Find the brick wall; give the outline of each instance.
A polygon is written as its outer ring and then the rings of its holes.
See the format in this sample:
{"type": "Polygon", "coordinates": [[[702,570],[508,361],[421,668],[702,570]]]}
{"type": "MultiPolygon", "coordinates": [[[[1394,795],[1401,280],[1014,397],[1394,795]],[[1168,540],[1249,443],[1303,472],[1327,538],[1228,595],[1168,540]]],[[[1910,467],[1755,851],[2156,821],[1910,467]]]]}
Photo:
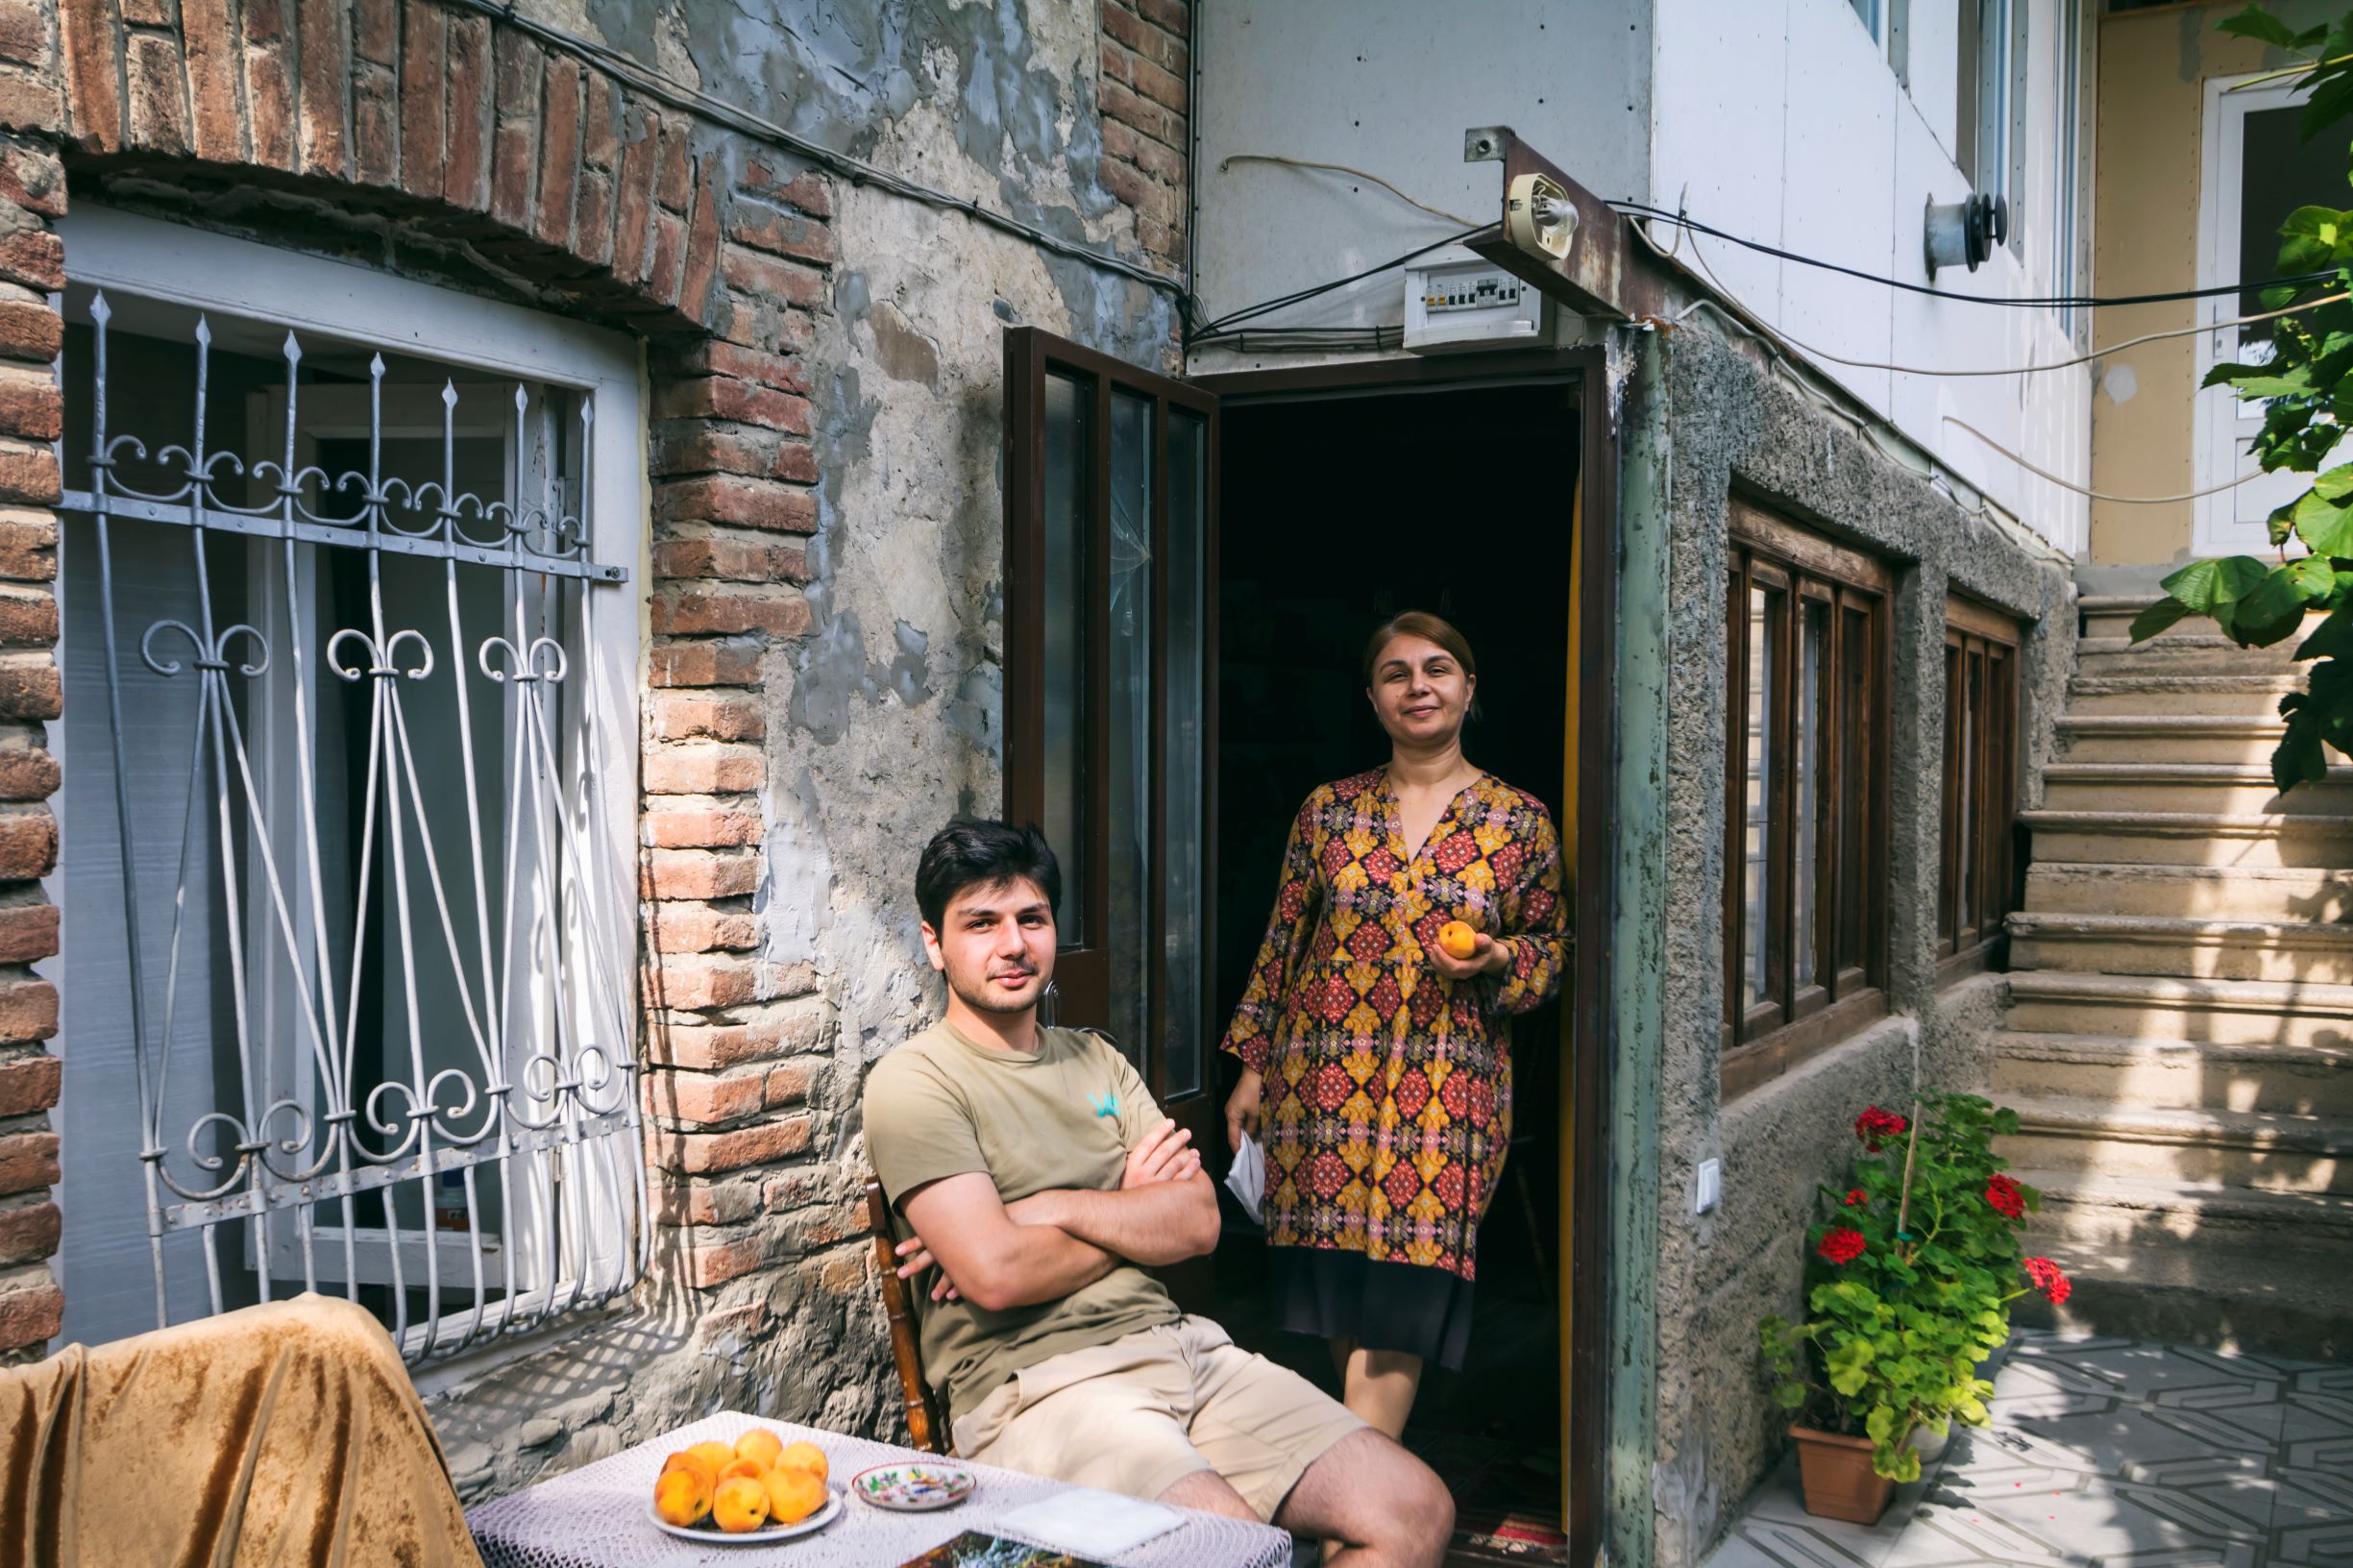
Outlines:
{"type": "Polygon", "coordinates": [[[773,153],[689,116],[476,9],[406,0],[0,0],[0,1355],[30,1356],[58,1329],[61,1299],[43,1262],[59,1244],[56,1057],[57,996],[26,966],[56,951],[57,917],[32,880],[54,864],[57,832],[44,801],[61,784],[39,723],[60,713],[54,599],[57,393],[48,378],[61,330],[45,298],[70,265],[53,227],[68,201],[135,173],[136,201],[319,241],[358,216],[460,278],[639,331],[649,343],[653,509],[647,686],[643,701],[643,969],[657,1270],[692,1296],[787,1263],[835,1291],[865,1288],[864,1255],[810,1111],[824,1031],[814,973],[756,961],[765,758],[762,689],[770,649],[808,631],[806,540],[817,521],[805,353],[829,296],[829,184],[773,153]]]}
{"type": "Polygon", "coordinates": [[[1103,184],[1135,212],[1139,241],[1145,252],[1167,271],[1181,272],[1184,266],[1189,141],[1190,43],[1189,0],[1099,0],[1102,42],[1099,98],[1103,118],[1103,184]]]}

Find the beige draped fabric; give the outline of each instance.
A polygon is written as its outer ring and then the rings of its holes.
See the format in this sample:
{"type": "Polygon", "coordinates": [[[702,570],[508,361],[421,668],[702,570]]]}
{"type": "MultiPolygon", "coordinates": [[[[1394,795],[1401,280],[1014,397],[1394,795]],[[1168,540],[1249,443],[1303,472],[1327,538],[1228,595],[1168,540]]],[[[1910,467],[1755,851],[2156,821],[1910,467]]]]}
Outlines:
{"type": "Polygon", "coordinates": [[[89,1348],[75,1344],[46,1360],[0,1371],[0,1568],[142,1565],[208,1568],[394,1564],[424,1568],[479,1563],[436,1437],[390,1337],[367,1311],[343,1301],[309,1294],[89,1348]]]}

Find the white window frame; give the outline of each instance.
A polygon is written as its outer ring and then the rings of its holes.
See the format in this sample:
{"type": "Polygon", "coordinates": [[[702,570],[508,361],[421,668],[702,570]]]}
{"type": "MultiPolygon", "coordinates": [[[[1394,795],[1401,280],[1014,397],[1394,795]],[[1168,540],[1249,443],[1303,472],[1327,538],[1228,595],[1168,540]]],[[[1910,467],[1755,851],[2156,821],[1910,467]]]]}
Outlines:
{"type": "MultiPolygon", "coordinates": [[[[643,346],[628,334],[341,261],[83,203],[58,223],[72,283],[287,327],[297,333],[456,363],[503,378],[559,385],[589,394],[596,412],[580,460],[597,561],[626,568],[634,584],[650,576],[643,346]]],[[[643,590],[589,585],[582,592],[607,595],[590,625],[584,667],[570,674],[594,723],[584,737],[601,788],[588,807],[616,896],[595,919],[626,992],[632,1059],[637,1050],[638,992],[634,858],[639,789],[639,703],[643,682],[643,590]]],[[[577,1242],[599,1259],[642,1252],[646,1213],[642,1146],[636,1146],[637,1198],[625,1207],[588,1212],[577,1242]]],[[[444,1368],[510,1356],[513,1348],[485,1330],[444,1368]]],[[[494,1303],[490,1317],[541,1317],[551,1305],[533,1294],[494,1303]]],[[[52,721],[48,743],[69,785],[74,776],[62,721],[52,721]]],[[[67,895],[62,866],[43,886],[61,909],[67,895]]],[[[63,988],[61,954],[39,968],[63,988]]],[[[71,1017],[62,1019],[60,1051],[70,1051],[71,1017]]],[[[413,1343],[404,1347],[413,1362],[435,1347],[413,1343]]],[[[422,1242],[410,1237],[404,1249],[422,1257],[422,1242]]]]}
{"type": "MultiPolygon", "coordinates": [[[[2251,275],[2269,277],[2275,257],[2243,257],[2240,253],[2244,121],[2249,113],[2295,106],[2306,96],[2296,81],[2254,83],[2258,73],[2209,80],[2205,85],[2198,214],[2197,288],[2231,284],[2251,275]]],[[[2237,361],[2241,351],[2240,330],[2222,325],[2240,314],[2240,295],[2233,293],[2194,301],[2195,320],[2207,330],[2194,336],[2193,490],[2206,491],[2257,468],[2246,447],[2263,427],[2263,404],[2241,403],[2227,386],[2203,387],[2204,377],[2218,364],[2237,361]]],[[[2306,481],[2284,472],[2196,498],[2194,503],[2193,552],[2197,555],[2271,552],[2266,521],[2270,510],[2294,498],[2306,481]]]]}

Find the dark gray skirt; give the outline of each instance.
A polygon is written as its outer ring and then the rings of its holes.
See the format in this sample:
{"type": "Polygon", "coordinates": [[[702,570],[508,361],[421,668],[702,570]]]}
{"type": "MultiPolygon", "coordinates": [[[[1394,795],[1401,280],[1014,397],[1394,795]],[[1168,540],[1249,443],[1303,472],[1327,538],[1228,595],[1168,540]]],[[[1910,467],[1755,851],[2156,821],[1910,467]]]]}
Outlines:
{"type": "Polygon", "coordinates": [[[1330,1338],[1348,1337],[1365,1348],[1409,1354],[1454,1371],[1462,1367],[1472,1320],[1473,1282],[1442,1269],[1391,1262],[1370,1262],[1360,1253],[1338,1249],[1269,1245],[1268,1283],[1276,1321],[1284,1330],[1330,1338]]]}

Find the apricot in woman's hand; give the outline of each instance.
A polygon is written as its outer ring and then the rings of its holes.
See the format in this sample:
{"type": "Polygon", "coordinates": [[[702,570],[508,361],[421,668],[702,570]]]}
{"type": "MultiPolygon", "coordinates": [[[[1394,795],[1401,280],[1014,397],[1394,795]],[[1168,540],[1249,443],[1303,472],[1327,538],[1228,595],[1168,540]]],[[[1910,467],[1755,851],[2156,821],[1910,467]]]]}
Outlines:
{"type": "Polygon", "coordinates": [[[1442,925],[1437,935],[1437,942],[1440,948],[1453,958],[1466,961],[1473,957],[1477,947],[1478,933],[1466,921],[1451,920],[1442,925]]]}

